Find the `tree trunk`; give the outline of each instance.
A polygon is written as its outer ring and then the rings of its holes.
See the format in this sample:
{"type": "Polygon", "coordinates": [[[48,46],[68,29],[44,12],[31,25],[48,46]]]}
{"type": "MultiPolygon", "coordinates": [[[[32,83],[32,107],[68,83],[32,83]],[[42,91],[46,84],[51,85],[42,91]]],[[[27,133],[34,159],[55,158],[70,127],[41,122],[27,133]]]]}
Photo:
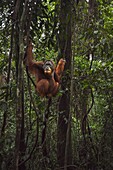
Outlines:
{"type": "Polygon", "coordinates": [[[24,5],[23,7],[23,0],[19,3],[19,1],[17,0],[16,3],[15,8],[14,19],[18,20],[18,22],[16,22],[15,31],[16,32],[15,37],[15,45],[16,63],[16,75],[17,91],[16,95],[17,99],[16,104],[16,131],[15,148],[15,170],[25,170],[25,162],[22,163],[25,152],[26,147],[25,146],[25,141],[24,124],[24,70],[23,66],[24,54],[24,44],[23,39],[24,41],[24,35],[25,21],[27,13],[28,5],[28,0],[25,0],[24,5]],[[17,7],[18,9],[18,10],[16,9],[17,7]]]}
{"type": "MultiPolygon", "coordinates": [[[[60,13],[60,27],[59,42],[59,46],[61,54],[61,57],[65,58],[66,60],[65,72],[61,85],[63,92],[59,102],[59,110],[58,125],[58,129],[57,154],[58,163],[59,167],[64,167],[65,170],[67,169],[69,170],[70,168],[66,165],[71,165],[72,161],[71,145],[71,129],[69,116],[70,112],[70,93],[71,75],[71,59],[72,55],[71,44],[71,5],[70,1],[66,0],[61,0],[60,13]],[[68,132],[67,130],[68,128],[68,132]]],[[[72,170],[72,166],[71,169],[72,170]]]]}

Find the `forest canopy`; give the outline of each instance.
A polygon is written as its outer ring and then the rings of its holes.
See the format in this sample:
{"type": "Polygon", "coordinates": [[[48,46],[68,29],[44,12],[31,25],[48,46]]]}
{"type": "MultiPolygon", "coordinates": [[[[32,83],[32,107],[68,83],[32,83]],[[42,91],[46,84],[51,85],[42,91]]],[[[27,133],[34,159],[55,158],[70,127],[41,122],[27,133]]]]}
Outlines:
{"type": "Polygon", "coordinates": [[[0,5],[0,170],[62,170],[113,170],[113,79],[113,0],[107,0],[44,0],[1,0],[0,5]],[[60,82],[60,87],[56,96],[51,98],[42,97],[37,93],[33,84],[35,78],[29,73],[25,64],[25,51],[30,39],[33,45],[33,56],[36,61],[41,61],[50,60],[57,65],[58,61],[62,58],[66,61],[65,67],[60,82]]]}

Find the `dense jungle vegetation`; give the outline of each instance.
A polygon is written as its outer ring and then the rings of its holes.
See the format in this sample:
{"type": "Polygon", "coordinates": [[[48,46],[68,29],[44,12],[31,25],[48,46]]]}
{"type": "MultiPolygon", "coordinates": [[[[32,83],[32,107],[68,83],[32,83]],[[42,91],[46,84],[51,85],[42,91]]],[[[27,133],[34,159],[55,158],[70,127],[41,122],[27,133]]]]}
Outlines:
{"type": "MultiPolygon", "coordinates": [[[[113,170],[113,1],[111,0],[1,0],[0,5],[0,170],[113,170]],[[34,46],[33,51],[35,60],[40,61],[49,59],[57,63],[60,58],[64,58],[66,61],[65,69],[60,84],[60,89],[57,95],[50,100],[47,98],[41,98],[36,91],[27,71],[24,62],[24,55],[29,37],[32,41],[34,46]]],[[[34,77],[31,75],[32,79],[35,81],[34,77]]]]}

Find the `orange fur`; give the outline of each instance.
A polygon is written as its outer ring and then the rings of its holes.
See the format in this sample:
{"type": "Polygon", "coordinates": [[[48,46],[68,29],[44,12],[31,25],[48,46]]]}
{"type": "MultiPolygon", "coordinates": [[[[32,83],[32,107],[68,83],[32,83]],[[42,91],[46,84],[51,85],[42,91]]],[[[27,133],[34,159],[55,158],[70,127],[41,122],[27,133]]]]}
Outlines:
{"type": "Polygon", "coordinates": [[[51,61],[49,61],[51,69],[51,75],[49,71],[49,73],[44,72],[44,65],[46,68],[46,62],[42,62],[42,61],[39,62],[33,61],[33,54],[32,52],[33,46],[31,42],[29,42],[29,43],[26,50],[25,57],[26,66],[28,67],[29,72],[35,76],[36,80],[36,91],[41,95],[39,96],[46,97],[44,96],[49,97],[51,97],[56,95],[58,91],[59,87],[60,84],[59,84],[63,70],[64,70],[65,62],[65,60],[61,59],[59,61],[56,67],[56,69],[53,62],[51,61]]]}

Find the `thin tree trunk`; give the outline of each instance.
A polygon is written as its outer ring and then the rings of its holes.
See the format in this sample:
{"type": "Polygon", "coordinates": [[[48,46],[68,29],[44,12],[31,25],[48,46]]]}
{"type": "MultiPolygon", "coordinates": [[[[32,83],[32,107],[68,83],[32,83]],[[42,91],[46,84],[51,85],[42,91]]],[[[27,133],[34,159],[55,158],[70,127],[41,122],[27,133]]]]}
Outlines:
{"type": "MultiPolygon", "coordinates": [[[[15,170],[25,170],[25,163],[24,161],[22,165],[21,162],[23,161],[23,157],[25,154],[25,141],[24,124],[24,70],[23,66],[24,50],[24,41],[23,43],[24,38],[24,34],[25,22],[27,11],[28,0],[25,0],[25,3],[23,7],[23,0],[22,0],[19,7],[17,8],[19,8],[18,13],[16,13],[18,21],[16,24],[16,34],[15,38],[16,46],[15,44],[16,54],[16,61],[17,85],[17,93],[16,110],[16,133],[15,148],[16,146],[15,153],[15,170]],[[19,165],[20,163],[20,167],[19,165]]],[[[15,9],[17,6],[17,5],[15,5],[15,9]]],[[[17,0],[17,4],[18,2],[18,0],[17,0]]]]}

